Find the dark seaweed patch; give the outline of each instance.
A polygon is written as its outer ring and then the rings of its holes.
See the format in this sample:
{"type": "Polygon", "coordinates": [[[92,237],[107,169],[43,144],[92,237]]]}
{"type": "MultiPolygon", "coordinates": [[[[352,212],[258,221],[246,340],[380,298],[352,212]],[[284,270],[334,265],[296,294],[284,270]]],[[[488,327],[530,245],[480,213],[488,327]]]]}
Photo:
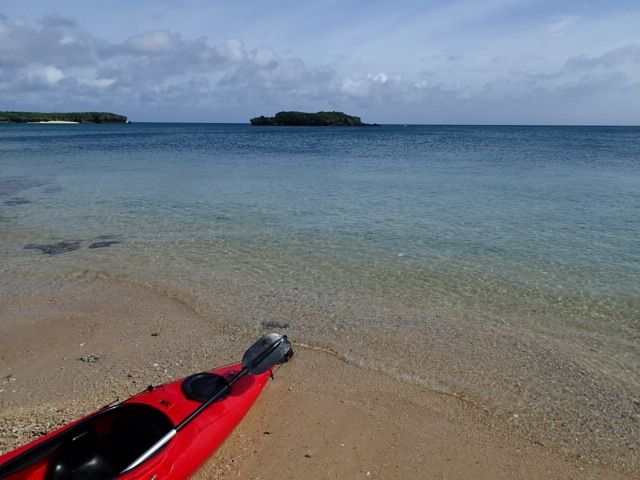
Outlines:
{"type": "Polygon", "coordinates": [[[16,206],[31,203],[31,200],[21,197],[15,197],[4,201],[5,206],[6,205],[11,206],[16,206]]]}
{"type": "Polygon", "coordinates": [[[42,245],[44,244],[29,244],[22,247],[25,249],[37,249],[41,250],[43,254],[54,255],[74,251],[79,249],[81,245],[81,240],[76,240],[78,241],[68,242],[65,241],[54,244],[42,245]]]}
{"type": "Polygon", "coordinates": [[[25,177],[0,177],[0,195],[5,196],[14,195],[22,191],[42,186],[50,183],[46,181],[33,179],[25,177]]]}
{"type": "Polygon", "coordinates": [[[122,237],[121,235],[101,235],[96,237],[95,236],[95,240],[114,240],[118,239],[122,237]]]}
{"type": "MultiPolygon", "coordinates": [[[[29,244],[24,246],[23,249],[34,249],[41,250],[43,254],[54,255],[65,253],[77,250],[81,248],[83,240],[76,240],[72,241],[63,241],[53,244],[29,244]]],[[[93,239],[87,248],[93,249],[108,247],[112,245],[123,243],[120,235],[101,235],[93,239]]]]}
{"type": "Polygon", "coordinates": [[[272,321],[262,321],[261,323],[262,327],[267,328],[284,329],[289,328],[290,324],[288,322],[272,321]]]}
{"type": "Polygon", "coordinates": [[[119,240],[102,240],[104,241],[95,242],[91,244],[87,247],[91,249],[107,247],[116,244],[123,243],[119,240]]]}
{"type": "Polygon", "coordinates": [[[53,194],[58,193],[65,190],[65,188],[61,186],[57,185],[52,185],[54,186],[50,186],[43,189],[43,192],[47,194],[53,194]]]}

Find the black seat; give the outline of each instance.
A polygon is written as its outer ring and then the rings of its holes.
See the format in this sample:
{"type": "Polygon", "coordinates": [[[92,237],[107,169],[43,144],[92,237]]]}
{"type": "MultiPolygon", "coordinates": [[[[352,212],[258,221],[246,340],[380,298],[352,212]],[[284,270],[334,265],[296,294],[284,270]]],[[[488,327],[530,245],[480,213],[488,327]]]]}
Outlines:
{"type": "Polygon", "coordinates": [[[101,480],[114,479],[122,470],[114,460],[113,456],[103,435],[99,434],[95,429],[91,428],[73,439],[64,446],[48,472],[48,479],[53,480],[101,480]]]}
{"type": "Polygon", "coordinates": [[[46,480],[108,480],[116,478],[119,474],[123,470],[152,446],[156,442],[173,428],[171,420],[162,412],[146,404],[122,404],[94,417],[91,422],[87,422],[85,428],[62,446],[56,458],[50,466],[46,480]],[[107,421],[111,417],[115,417],[108,433],[99,433],[93,425],[100,421],[107,421]]]}

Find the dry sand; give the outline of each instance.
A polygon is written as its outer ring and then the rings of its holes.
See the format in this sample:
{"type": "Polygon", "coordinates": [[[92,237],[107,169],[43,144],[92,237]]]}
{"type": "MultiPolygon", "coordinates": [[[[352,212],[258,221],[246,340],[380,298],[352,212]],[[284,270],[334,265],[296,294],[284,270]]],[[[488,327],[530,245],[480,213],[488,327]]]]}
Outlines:
{"type": "MultiPolygon", "coordinates": [[[[426,478],[441,479],[596,478],[619,479],[634,477],[555,452],[543,445],[485,424],[475,408],[454,397],[444,395],[351,365],[332,354],[301,345],[293,337],[295,356],[291,362],[283,366],[240,426],[195,478],[206,479],[426,478]]],[[[262,332],[242,332],[221,319],[205,319],[179,301],[142,287],[94,279],[71,284],[48,285],[42,292],[37,287],[27,293],[4,292],[0,301],[0,452],[5,452],[75,418],[114,401],[121,400],[147,387],[240,359],[245,350],[262,332]]]]}

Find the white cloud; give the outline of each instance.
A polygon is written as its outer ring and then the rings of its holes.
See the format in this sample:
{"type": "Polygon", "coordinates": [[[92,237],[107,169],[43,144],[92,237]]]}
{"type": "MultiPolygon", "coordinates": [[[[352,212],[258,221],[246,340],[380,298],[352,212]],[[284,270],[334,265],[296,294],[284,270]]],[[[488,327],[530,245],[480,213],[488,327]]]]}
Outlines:
{"type": "Polygon", "coordinates": [[[256,66],[263,67],[272,68],[277,66],[279,62],[279,56],[271,49],[263,47],[257,49],[253,52],[252,59],[256,66]]]}
{"type": "Polygon", "coordinates": [[[241,62],[241,61],[245,60],[246,56],[243,43],[238,39],[228,39],[221,44],[215,47],[216,52],[222,57],[233,63],[241,62]]]}
{"type": "Polygon", "coordinates": [[[77,77],[78,84],[84,85],[90,88],[94,88],[99,90],[103,90],[112,85],[116,82],[116,78],[89,78],[77,77]]]}
{"type": "Polygon", "coordinates": [[[55,84],[64,78],[65,76],[62,71],[56,68],[51,66],[46,66],[38,69],[27,73],[27,78],[30,82],[35,83],[43,83],[49,85],[55,84]]]}
{"type": "Polygon", "coordinates": [[[179,34],[172,34],[167,31],[153,31],[140,35],[136,35],[129,38],[123,45],[123,50],[128,53],[139,55],[163,55],[175,53],[179,50],[181,41],[179,34]]]}
{"type": "Polygon", "coordinates": [[[78,42],[77,41],[73,36],[68,34],[64,34],[62,38],[60,40],[60,44],[62,45],[66,45],[74,43],[78,42]]]}
{"type": "Polygon", "coordinates": [[[344,94],[358,98],[363,98],[369,94],[369,85],[365,81],[351,78],[346,78],[342,80],[341,91],[344,94]]]}
{"type": "Polygon", "coordinates": [[[86,65],[94,61],[92,54],[96,46],[94,38],[79,29],[75,23],[69,20],[57,17],[45,17],[38,26],[32,26],[22,21],[11,22],[5,17],[0,16],[0,67],[7,68],[26,67],[35,63],[55,65],[59,68],[69,66],[86,65]]]}
{"type": "Polygon", "coordinates": [[[556,34],[564,32],[580,21],[581,17],[577,15],[563,15],[559,16],[555,16],[551,18],[551,22],[547,26],[547,30],[549,33],[556,34]]]}
{"type": "Polygon", "coordinates": [[[567,60],[566,67],[569,70],[591,70],[599,68],[609,69],[625,65],[640,66],[640,43],[633,45],[629,45],[612,50],[597,56],[582,55],[567,60]]]}
{"type": "Polygon", "coordinates": [[[388,76],[383,73],[378,73],[376,74],[370,74],[369,73],[368,78],[372,79],[375,82],[384,83],[388,80],[388,76]]]}

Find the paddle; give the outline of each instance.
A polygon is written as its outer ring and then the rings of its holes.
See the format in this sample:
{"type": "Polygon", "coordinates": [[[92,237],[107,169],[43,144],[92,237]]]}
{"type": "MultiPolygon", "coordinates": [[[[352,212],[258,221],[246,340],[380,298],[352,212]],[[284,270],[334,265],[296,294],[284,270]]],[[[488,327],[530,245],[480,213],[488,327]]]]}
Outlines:
{"type": "Polygon", "coordinates": [[[245,353],[242,360],[242,370],[211,398],[205,402],[174,428],[166,434],[126,468],[120,472],[120,476],[141,464],[149,458],[168,442],[183,428],[210,405],[223,396],[232,385],[248,374],[257,375],[265,372],[277,364],[282,363],[290,358],[291,345],[286,336],[275,333],[271,333],[264,336],[251,346],[245,353]]]}

